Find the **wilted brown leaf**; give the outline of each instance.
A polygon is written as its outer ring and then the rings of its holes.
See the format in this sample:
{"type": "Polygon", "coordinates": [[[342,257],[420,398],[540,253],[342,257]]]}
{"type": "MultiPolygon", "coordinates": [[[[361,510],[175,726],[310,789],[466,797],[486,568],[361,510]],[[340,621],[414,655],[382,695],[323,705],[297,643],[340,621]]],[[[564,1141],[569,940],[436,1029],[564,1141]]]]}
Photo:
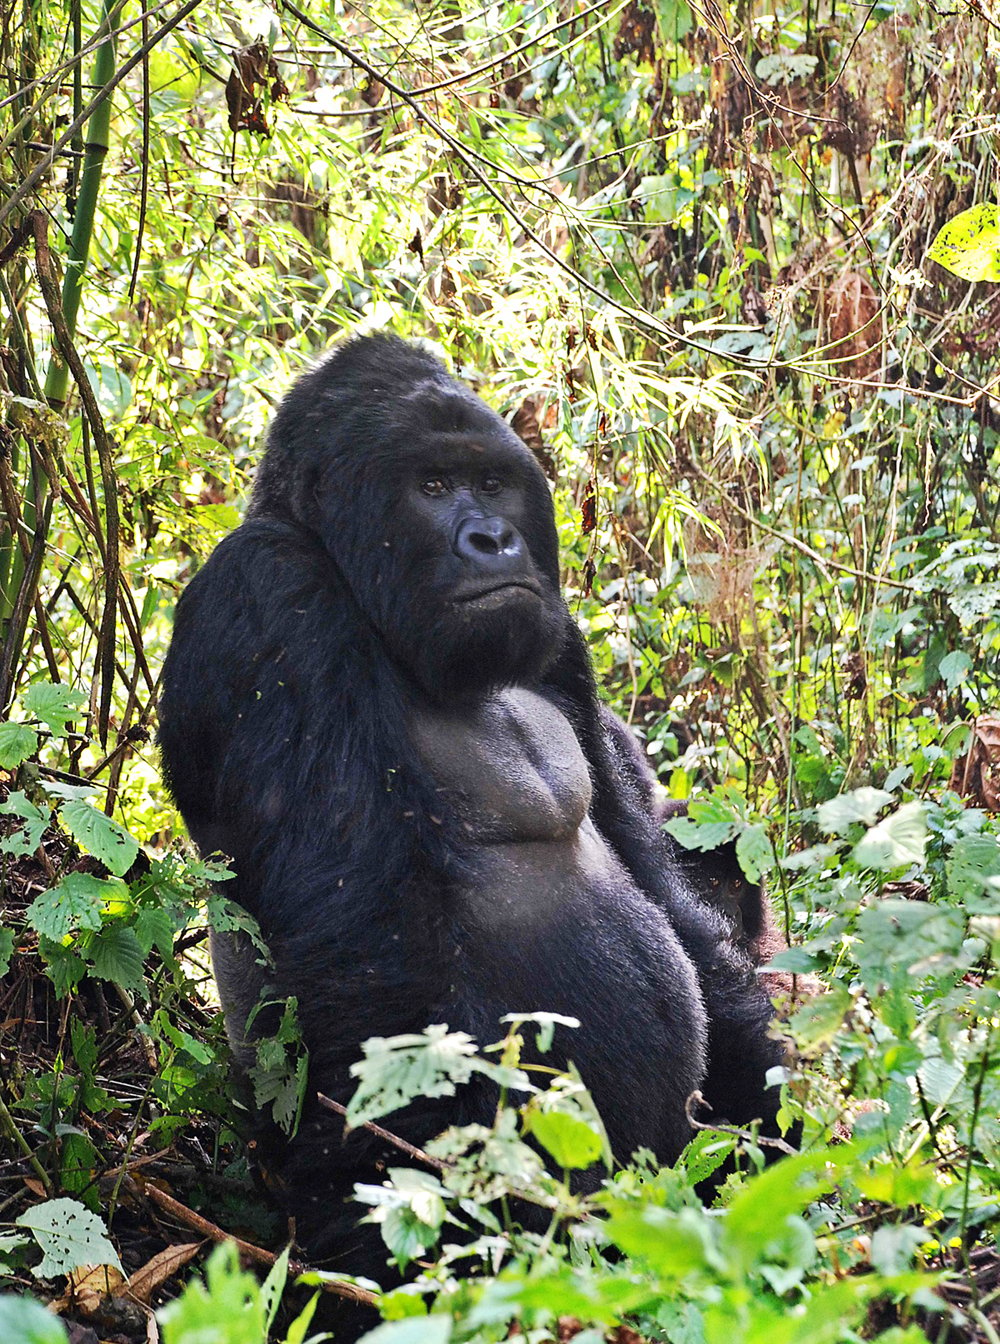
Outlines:
{"type": "Polygon", "coordinates": [[[110,1265],[76,1267],[68,1276],[66,1291],[53,1301],[52,1306],[55,1311],[59,1312],[71,1309],[89,1317],[97,1311],[103,1299],[119,1291],[125,1284],[124,1276],[119,1269],[110,1265]]]}
{"type": "Polygon", "coordinates": [[[126,1291],[136,1300],[143,1303],[148,1303],[153,1292],[175,1273],[186,1265],[198,1252],[205,1243],[201,1241],[169,1246],[155,1255],[131,1276],[121,1291],[126,1291]]]}
{"type": "Polygon", "coordinates": [[[826,294],[823,305],[828,357],[836,361],[840,372],[847,378],[858,379],[867,378],[878,371],[881,360],[880,354],[881,332],[878,321],[879,303],[874,288],[864,275],[854,269],[844,269],[834,280],[826,294]]]}
{"type": "Polygon", "coordinates": [[[965,798],[970,805],[983,808],[989,811],[1000,811],[1000,714],[986,714],[978,717],[972,724],[972,738],[968,751],[956,760],[950,782],[950,787],[965,798]]]}

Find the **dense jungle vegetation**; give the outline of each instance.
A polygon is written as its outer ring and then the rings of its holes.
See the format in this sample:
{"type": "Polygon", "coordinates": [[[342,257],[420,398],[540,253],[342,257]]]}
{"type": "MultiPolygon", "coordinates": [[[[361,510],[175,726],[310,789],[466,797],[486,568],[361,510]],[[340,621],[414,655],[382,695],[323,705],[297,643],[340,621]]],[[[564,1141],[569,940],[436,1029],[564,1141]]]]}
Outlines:
{"type": "MultiPolygon", "coordinates": [[[[803,1121],[802,1152],[765,1168],[756,1134],[702,1130],[674,1170],[638,1161],[584,1201],[570,1192],[569,1174],[602,1158],[602,1130],[576,1080],[562,1078],[520,1110],[511,1102],[478,1142],[454,1133],[365,1192],[391,1255],[420,1269],[416,1286],[384,1295],[378,1344],[443,1344],[507,1339],[740,1344],[1000,1342],[1000,564],[1000,9],[990,0],[937,3],[737,0],[360,0],[7,0],[0,30],[0,972],[0,1339],[11,1344],[249,1344],[310,1338],[315,1294],[349,1291],[280,1256],[287,1237],[252,1185],[208,966],[206,924],[232,925],[223,864],[195,856],[160,781],[154,740],[158,681],[177,594],[240,514],[270,412],[299,369],[344,331],[381,328],[427,340],[513,424],[544,465],[556,498],[567,589],[609,700],[635,727],[669,797],[695,800],[674,833],[696,853],[735,839],[747,879],[765,878],[788,947],[775,960],[791,983],[786,1115],[803,1121]],[[504,1224],[505,1196],[531,1191],[553,1210],[544,1238],[504,1224]],[[735,1170],[707,1210],[692,1188],[736,1149],[735,1170]],[[477,1231],[473,1252],[456,1245],[455,1222],[477,1231]],[[565,1176],[545,1176],[529,1134],[565,1176]]],[[[366,1057],[352,1120],[376,1123],[421,1088],[452,1086],[476,1066],[463,1039],[437,1034],[366,1057]]],[[[292,1004],[253,1072],[257,1099],[293,1125],[304,1079],[292,1004]]],[[[510,1065],[526,1032],[546,1034],[545,1004],[522,1005],[535,1019],[496,1027],[510,1065]]]]}

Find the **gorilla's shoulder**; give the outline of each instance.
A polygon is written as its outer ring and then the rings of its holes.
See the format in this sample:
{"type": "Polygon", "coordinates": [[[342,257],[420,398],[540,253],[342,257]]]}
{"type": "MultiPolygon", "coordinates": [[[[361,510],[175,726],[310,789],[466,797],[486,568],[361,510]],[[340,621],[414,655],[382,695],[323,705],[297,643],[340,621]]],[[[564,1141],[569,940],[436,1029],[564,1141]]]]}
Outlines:
{"type": "Polygon", "coordinates": [[[178,604],[178,618],[189,617],[210,607],[216,619],[232,618],[251,609],[273,609],[277,613],[287,613],[290,603],[301,600],[303,593],[321,589],[328,595],[339,583],[329,555],[318,540],[298,526],[275,516],[261,516],[248,519],[222,540],[202,567],[191,579],[178,604]]]}

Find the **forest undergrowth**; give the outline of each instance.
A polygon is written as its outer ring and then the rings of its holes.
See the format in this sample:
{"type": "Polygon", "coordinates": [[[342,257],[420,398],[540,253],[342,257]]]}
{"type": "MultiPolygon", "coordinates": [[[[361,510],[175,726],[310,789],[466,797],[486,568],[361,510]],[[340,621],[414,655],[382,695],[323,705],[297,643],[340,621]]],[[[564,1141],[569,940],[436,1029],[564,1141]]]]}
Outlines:
{"type": "MultiPolygon", "coordinates": [[[[0,1266],[0,1340],[29,1344],[297,1344],[319,1333],[315,1294],[379,1303],[379,1344],[506,1340],[769,1344],[1000,1344],[1000,450],[1000,211],[998,187],[1000,11],[984,0],[950,10],[901,0],[715,5],[676,0],[395,3],[17,0],[0,15],[0,1266]],[[758,1134],[700,1129],[675,1169],[641,1156],[584,1199],[570,1176],[606,1158],[603,1130],[581,1080],[563,1075],[519,1105],[507,1094],[489,1133],[450,1132],[362,1193],[408,1288],[332,1282],[302,1262],[259,1185],[210,977],[206,930],[246,924],[227,899],[225,858],[195,855],[160,780],[154,733],[160,670],[179,591],[241,514],[270,413],[299,370],[344,332],[382,328],[427,341],[513,425],[543,466],[554,490],[567,593],[609,701],[634,727],[668,798],[689,801],[672,834],[694,855],[735,843],[745,882],[765,882],[786,947],[773,962],[793,991],[781,1010],[795,1050],[782,1084],[787,1122],[803,1126],[799,1151],[769,1166],[758,1134]],[[519,1229],[516,1202],[530,1197],[551,1212],[545,1236],[519,1229]],[[732,1171],[707,1209],[694,1189],[726,1162],[732,1171]]],[[[522,1044],[552,1035],[545,1004],[524,1004],[524,1016],[477,1044],[445,1029],[367,1050],[348,1120],[392,1127],[391,1112],[423,1086],[454,1087],[481,1066],[519,1070],[522,1044]]],[[[256,1103],[294,1127],[306,1075],[291,1002],[252,1070],[256,1103]]]]}

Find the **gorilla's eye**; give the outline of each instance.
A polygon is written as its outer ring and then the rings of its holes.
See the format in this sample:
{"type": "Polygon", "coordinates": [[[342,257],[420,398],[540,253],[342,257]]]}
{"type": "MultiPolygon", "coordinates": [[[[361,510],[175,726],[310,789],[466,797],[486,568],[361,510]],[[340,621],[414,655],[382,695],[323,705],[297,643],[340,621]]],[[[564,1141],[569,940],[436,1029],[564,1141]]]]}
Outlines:
{"type": "Polygon", "coordinates": [[[503,489],[503,483],[498,476],[490,474],[483,478],[480,488],[483,493],[490,494],[497,494],[503,489]]]}
{"type": "Polygon", "coordinates": [[[421,489],[424,494],[433,498],[439,498],[447,493],[447,484],[443,478],[439,477],[431,477],[421,482],[421,489]]]}

